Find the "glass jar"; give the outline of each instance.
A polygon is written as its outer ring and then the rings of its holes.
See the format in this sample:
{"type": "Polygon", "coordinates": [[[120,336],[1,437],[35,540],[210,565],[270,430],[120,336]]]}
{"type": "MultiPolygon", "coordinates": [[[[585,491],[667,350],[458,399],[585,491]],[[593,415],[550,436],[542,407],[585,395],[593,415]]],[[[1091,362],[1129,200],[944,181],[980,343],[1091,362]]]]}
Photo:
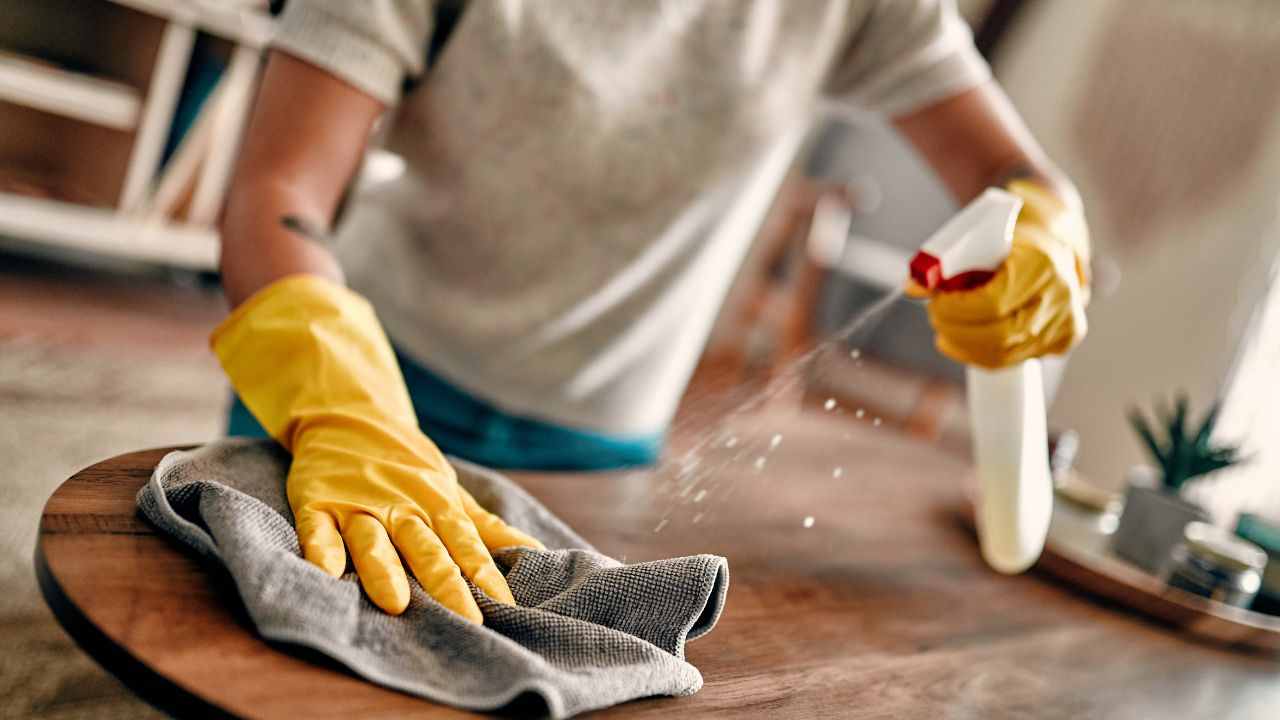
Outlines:
{"type": "Polygon", "coordinates": [[[1164,566],[1162,577],[1169,586],[1232,606],[1245,608],[1249,606],[1260,588],[1262,571],[1267,561],[1267,556],[1261,548],[1209,523],[1194,521],[1187,524],[1182,542],[1175,546],[1164,566]]]}

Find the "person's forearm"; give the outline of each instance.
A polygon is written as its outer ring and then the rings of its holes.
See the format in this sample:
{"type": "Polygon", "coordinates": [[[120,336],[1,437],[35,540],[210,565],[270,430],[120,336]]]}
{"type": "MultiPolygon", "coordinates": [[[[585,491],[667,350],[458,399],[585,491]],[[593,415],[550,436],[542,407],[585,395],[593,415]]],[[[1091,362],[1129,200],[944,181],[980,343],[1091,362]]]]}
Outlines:
{"type": "Polygon", "coordinates": [[[1071,208],[1080,209],[1080,198],[1073,184],[1048,158],[998,85],[987,83],[894,120],[894,125],[927,161],[958,203],[967,203],[988,187],[1005,185],[1011,180],[1022,178],[1032,179],[1049,189],[1071,208]]]}
{"type": "Polygon", "coordinates": [[[233,307],[276,280],[296,274],[315,274],[341,283],[343,277],[339,265],[324,241],[339,203],[362,158],[370,129],[383,109],[381,103],[321,69],[277,51],[270,56],[220,224],[222,247],[220,266],[225,294],[233,307]]]}
{"type": "Polygon", "coordinates": [[[254,188],[247,184],[238,188],[227,208],[222,225],[223,248],[220,268],[224,290],[230,304],[236,306],[260,289],[286,276],[305,273],[318,275],[337,282],[343,282],[342,271],[332,253],[314,233],[305,229],[327,227],[328,219],[299,193],[283,187],[254,188]]]}
{"type": "Polygon", "coordinates": [[[1036,157],[1023,157],[1014,159],[1008,167],[996,173],[986,185],[988,187],[1004,187],[1014,180],[1030,180],[1047,189],[1059,198],[1068,208],[1078,211],[1082,211],[1082,202],[1074,183],[1056,166],[1043,155],[1036,157]]]}
{"type": "Polygon", "coordinates": [[[1002,187],[1022,196],[1026,207],[1027,198],[1036,194],[1049,203],[1036,202],[1038,221],[1044,223],[1046,214],[1058,218],[1053,232],[1074,251],[1081,283],[1087,285],[1091,252],[1080,196],[1068,177],[1054,166],[1028,129],[1000,87],[993,81],[894,119],[894,125],[933,168],[959,204],[966,204],[989,187],[1002,187]],[[1011,185],[1015,180],[1030,180],[1030,189],[1026,184],[1011,185]]]}

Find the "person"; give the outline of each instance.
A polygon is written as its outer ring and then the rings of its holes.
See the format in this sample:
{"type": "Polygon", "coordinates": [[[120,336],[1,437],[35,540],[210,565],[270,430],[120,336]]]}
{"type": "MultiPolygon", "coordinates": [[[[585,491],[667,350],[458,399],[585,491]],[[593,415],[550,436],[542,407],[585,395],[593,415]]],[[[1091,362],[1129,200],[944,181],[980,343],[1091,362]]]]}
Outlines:
{"type": "Polygon", "coordinates": [[[994,184],[1024,198],[1010,259],[985,287],[963,292],[932,292],[928,310],[944,353],[992,367],[1072,347],[1084,334],[1088,248],[1079,197],[1031,137],[972,45],[971,35],[949,0],[517,0],[468,2],[435,62],[425,68],[435,15],[429,0],[288,0],[260,87],[221,222],[223,287],[233,310],[210,340],[238,396],[231,414],[231,433],[271,435],[293,454],[286,486],[304,557],[332,576],[343,574],[348,554],[369,599],[390,614],[402,613],[411,597],[405,564],[430,596],[473,622],[483,621],[466,580],[499,602],[514,602],[489,550],[538,542],[489,513],[461,488],[444,453],[500,467],[596,469],[653,462],[728,285],[796,152],[814,108],[823,99],[887,115],[962,204],[994,184]],[[379,133],[406,164],[402,176],[345,198],[371,136],[379,133]]]}

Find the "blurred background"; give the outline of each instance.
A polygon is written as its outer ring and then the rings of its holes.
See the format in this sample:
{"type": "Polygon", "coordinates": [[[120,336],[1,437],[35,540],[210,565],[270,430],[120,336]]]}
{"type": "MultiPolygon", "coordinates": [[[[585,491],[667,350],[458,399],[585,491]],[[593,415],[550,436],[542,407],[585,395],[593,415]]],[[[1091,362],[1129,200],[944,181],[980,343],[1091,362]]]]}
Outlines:
{"type": "MultiPolygon", "coordinates": [[[[41,605],[30,563],[41,505],[58,483],[87,464],[137,448],[205,442],[220,434],[229,390],[206,346],[208,333],[225,311],[215,276],[218,239],[214,226],[273,22],[269,3],[243,0],[0,0],[0,255],[0,588],[0,635],[11,652],[0,653],[0,716],[133,718],[150,712],[76,649],[41,605]]],[[[1087,343],[1048,371],[1052,428],[1078,432],[1077,471],[1095,486],[1120,492],[1130,466],[1148,461],[1125,413],[1184,390],[1198,411],[1222,400],[1217,434],[1244,447],[1251,461],[1196,485],[1190,493],[1224,525],[1242,511],[1280,520],[1280,454],[1270,450],[1280,431],[1280,300],[1276,285],[1280,183],[1280,85],[1271,74],[1280,64],[1280,2],[1248,0],[1205,3],[1158,0],[975,0],[959,4],[997,75],[1048,152],[1081,187],[1094,236],[1096,281],[1087,343]]],[[[682,412],[731,388],[761,388],[817,340],[886,294],[921,241],[956,209],[919,159],[877,119],[832,109],[821,114],[724,307],[682,412]],[[856,210],[837,247],[836,270],[818,265],[809,251],[820,197],[845,197],[856,210]]],[[[935,352],[921,307],[903,300],[858,336],[857,353],[830,353],[800,391],[804,398],[838,398],[892,429],[967,454],[968,444],[961,371],[935,352]]],[[[398,172],[396,157],[374,150],[356,185],[376,183],[398,172]]]]}

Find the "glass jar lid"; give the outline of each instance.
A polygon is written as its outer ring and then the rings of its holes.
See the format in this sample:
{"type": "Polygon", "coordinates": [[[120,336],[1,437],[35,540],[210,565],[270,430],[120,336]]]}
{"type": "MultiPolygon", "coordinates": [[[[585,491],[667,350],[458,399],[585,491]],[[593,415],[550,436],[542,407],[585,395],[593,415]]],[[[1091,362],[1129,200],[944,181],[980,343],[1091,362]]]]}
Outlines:
{"type": "Polygon", "coordinates": [[[1192,521],[1184,528],[1184,535],[1188,549],[1194,554],[1216,564],[1225,569],[1236,571],[1256,570],[1261,571],[1267,563],[1267,555],[1261,548],[1209,523],[1198,521],[1192,521]]]}

